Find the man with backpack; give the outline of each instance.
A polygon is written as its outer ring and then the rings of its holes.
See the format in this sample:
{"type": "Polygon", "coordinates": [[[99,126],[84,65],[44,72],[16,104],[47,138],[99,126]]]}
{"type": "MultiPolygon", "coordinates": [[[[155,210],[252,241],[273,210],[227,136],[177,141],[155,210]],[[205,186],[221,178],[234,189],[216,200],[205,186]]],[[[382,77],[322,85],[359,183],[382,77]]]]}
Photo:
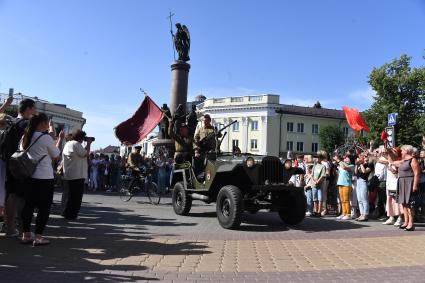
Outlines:
{"type": "MultiPolygon", "coordinates": [[[[7,169],[7,163],[11,156],[17,151],[23,135],[28,124],[28,120],[32,117],[35,112],[35,101],[31,99],[24,99],[19,103],[18,116],[4,131],[0,136],[0,162],[6,167],[6,186],[7,196],[5,208],[5,224],[7,229],[6,236],[13,237],[18,235],[16,228],[16,220],[20,221],[21,214],[24,204],[24,190],[22,180],[15,180],[7,169]]],[[[0,180],[2,184],[5,180],[0,180]]]]}
{"type": "MultiPolygon", "coordinates": [[[[6,167],[4,162],[0,160],[0,217],[3,217],[4,213],[4,208],[6,196],[5,182],[6,174],[6,167]]],[[[2,116],[0,119],[0,135],[5,131],[8,126],[8,115],[4,114],[5,110],[12,104],[13,100],[13,96],[9,96],[5,101],[3,105],[0,108],[0,113],[2,116]]]]}

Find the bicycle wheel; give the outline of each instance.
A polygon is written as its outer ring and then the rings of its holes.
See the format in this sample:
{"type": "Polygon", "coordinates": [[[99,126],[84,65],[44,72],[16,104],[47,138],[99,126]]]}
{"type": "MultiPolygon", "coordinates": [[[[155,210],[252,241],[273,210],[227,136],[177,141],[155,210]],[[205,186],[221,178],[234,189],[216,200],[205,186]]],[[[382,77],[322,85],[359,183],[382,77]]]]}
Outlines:
{"type": "Polygon", "coordinates": [[[159,204],[161,197],[161,193],[156,183],[154,182],[147,182],[145,185],[146,192],[149,199],[151,203],[155,205],[159,204]]]}
{"type": "Polygon", "coordinates": [[[122,181],[120,188],[120,199],[125,202],[129,202],[134,195],[134,194],[137,190],[137,184],[136,179],[132,178],[125,180],[122,181]]]}

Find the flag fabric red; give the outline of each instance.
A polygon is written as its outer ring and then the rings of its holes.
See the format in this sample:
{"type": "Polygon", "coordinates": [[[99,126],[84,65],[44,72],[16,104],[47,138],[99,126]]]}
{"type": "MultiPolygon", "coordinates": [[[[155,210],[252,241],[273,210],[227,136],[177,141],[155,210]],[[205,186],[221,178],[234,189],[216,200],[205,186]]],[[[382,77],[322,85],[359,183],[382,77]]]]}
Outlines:
{"type": "Polygon", "coordinates": [[[354,131],[358,132],[362,130],[367,131],[365,132],[370,132],[370,128],[368,127],[366,123],[357,109],[345,106],[341,108],[344,110],[344,111],[347,121],[349,125],[354,131]]]}
{"type": "Polygon", "coordinates": [[[384,129],[381,133],[381,137],[380,137],[383,142],[386,142],[388,138],[388,135],[386,131],[384,129]]]}
{"type": "Polygon", "coordinates": [[[124,144],[129,145],[136,144],[142,140],[156,127],[163,117],[163,113],[162,111],[149,96],[146,95],[145,98],[140,106],[131,118],[121,123],[114,128],[116,137],[124,144]]]}

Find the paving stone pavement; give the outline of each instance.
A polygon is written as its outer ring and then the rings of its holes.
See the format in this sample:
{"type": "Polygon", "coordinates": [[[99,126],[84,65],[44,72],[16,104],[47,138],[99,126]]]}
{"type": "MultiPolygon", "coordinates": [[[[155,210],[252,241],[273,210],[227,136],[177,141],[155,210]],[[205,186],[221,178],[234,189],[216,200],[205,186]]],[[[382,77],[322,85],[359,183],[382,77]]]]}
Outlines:
{"type": "MultiPolygon", "coordinates": [[[[353,221],[339,221],[332,217],[308,218],[301,224],[291,227],[284,225],[276,214],[261,212],[255,215],[245,214],[242,227],[237,231],[222,229],[216,221],[214,206],[195,202],[189,218],[175,215],[170,204],[170,198],[164,198],[161,205],[153,206],[137,199],[124,203],[116,195],[86,194],[80,217],[77,221],[66,221],[60,217],[59,204],[57,200],[45,235],[53,241],[50,246],[32,247],[19,244],[18,239],[10,239],[0,236],[0,282],[85,282],[202,282],[207,281],[230,282],[356,282],[375,281],[396,282],[401,280],[409,282],[425,282],[425,225],[418,224],[416,232],[406,232],[373,220],[367,223],[357,223],[353,221]]],[[[59,200],[60,193],[54,197],[59,200]]]]}

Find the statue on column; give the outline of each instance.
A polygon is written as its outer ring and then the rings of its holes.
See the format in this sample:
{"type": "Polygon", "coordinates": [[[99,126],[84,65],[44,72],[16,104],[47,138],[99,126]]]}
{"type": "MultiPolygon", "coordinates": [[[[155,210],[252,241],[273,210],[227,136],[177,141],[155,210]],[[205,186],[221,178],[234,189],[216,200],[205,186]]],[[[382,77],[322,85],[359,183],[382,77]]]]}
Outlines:
{"type": "Polygon", "coordinates": [[[175,48],[178,54],[178,60],[186,62],[190,60],[189,54],[190,48],[190,34],[188,28],[184,25],[180,25],[182,24],[178,23],[175,25],[177,29],[176,34],[173,34],[173,39],[175,48]]]}

